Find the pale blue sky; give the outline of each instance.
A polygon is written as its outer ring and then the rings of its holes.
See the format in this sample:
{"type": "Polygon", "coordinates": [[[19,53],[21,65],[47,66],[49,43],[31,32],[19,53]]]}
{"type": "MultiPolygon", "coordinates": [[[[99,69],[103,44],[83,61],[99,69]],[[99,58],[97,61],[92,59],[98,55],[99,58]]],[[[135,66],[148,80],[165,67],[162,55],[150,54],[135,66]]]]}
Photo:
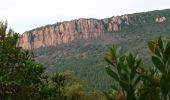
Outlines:
{"type": "Polygon", "coordinates": [[[7,19],[9,24],[15,31],[20,33],[21,34],[25,31],[30,30],[30,29],[45,25],[63,21],[68,21],[73,19],[82,18],[100,18],[98,19],[114,16],[138,12],[148,11],[155,10],[166,9],[170,8],[170,0],[1,0],[0,5],[0,19],[5,20],[7,19]]]}

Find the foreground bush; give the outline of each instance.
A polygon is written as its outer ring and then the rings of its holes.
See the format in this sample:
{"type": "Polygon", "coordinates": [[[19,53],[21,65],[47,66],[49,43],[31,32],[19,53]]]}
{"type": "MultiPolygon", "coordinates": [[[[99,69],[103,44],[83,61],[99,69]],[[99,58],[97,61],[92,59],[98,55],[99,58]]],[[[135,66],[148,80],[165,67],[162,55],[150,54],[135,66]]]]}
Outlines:
{"type": "Polygon", "coordinates": [[[26,99],[33,98],[37,95],[39,90],[38,87],[40,80],[41,75],[43,72],[44,68],[40,65],[34,62],[34,55],[28,51],[27,50],[23,50],[19,47],[16,46],[18,38],[19,38],[19,34],[12,31],[11,29],[7,30],[7,23],[0,22],[0,98],[4,100],[9,99],[14,99],[14,100],[19,98],[22,99],[26,99]]]}
{"type": "Polygon", "coordinates": [[[107,73],[111,76],[114,82],[114,83],[111,87],[113,92],[109,93],[105,93],[108,99],[113,100],[169,100],[170,98],[170,40],[166,45],[163,42],[161,37],[157,38],[159,39],[148,41],[148,46],[151,52],[151,59],[153,64],[151,67],[149,66],[142,67],[144,66],[140,63],[143,61],[136,56],[131,53],[127,55],[120,55],[117,49],[114,45],[110,50],[111,51],[106,54],[105,59],[107,61],[108,65],[106,68],[107,73]]]}

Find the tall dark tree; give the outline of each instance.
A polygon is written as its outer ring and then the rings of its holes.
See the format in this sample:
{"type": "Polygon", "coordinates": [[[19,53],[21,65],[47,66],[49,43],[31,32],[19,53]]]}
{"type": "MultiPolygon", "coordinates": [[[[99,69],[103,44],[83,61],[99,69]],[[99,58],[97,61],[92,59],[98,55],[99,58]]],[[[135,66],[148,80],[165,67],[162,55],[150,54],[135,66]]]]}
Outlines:
{"type": "Polygon", "coordinates": [[[15,100],[15,99],[19,100],[18,99],[26,100],[32,98],[34,98],[38,93],[38,85],[40,81],[41,74],[43,73],[44,68],[40,65],[34,62],[34,55],[27,50],[23,50],[21,47],[17,47],[17,43],[19,36],[19,34],[14,32],[10,29],[8,30],[7,26],[7,22],[0,22],[0,98],[3,99],[9,99],[11,98],[15,100]]]}

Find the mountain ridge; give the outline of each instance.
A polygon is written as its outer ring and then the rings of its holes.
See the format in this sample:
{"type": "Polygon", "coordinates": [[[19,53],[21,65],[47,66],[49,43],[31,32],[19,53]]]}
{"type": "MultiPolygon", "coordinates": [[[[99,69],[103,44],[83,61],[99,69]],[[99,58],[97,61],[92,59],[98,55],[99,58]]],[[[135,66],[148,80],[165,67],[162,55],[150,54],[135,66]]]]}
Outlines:
{"type": "Polygon", "coordinates": [[[128,28],[136,25],[136,22],[140,22],[140,24],[144,24],[151,23],[159,22],[160,23],[166,20],[167,20],[165,14],[164,16],[164,12],[168,10],[169,11],[170,9],[165,9],[167,10],[156,10],[158,11],[145,12],[141,14],[147,14],[152,13],[163,12],[162,16],[161,14],[150,15],[148,16],[154,17],[151,19],[143,18],[140,16],[134,16],[136,15],[140,15],[141,13],[140,13],[128,14],[120,16],[113,16],[109,18],[99,19],[100,20],[93,18],[81,18],[69,21],[59,22],[55,24],[43,26],[29,31],[24,32],[21,36],[18,43],[18,46],[22,47],[24,49],[35,49],[48,46],[54,46],[60,44],[67,44],[77,38],[86,40],[90,38],[100,38],[105,34],[103,33],[111,32],[116,33],[114,32],[119,32],[128,28]]]}
{"type": "MultiPolygon", "coordinates": [[[[100,36],[95,38],[88,38],[87,40],[79,38],[75,39],[68,44],[56,45],[46,46],[35,49],[33,51],[36,57],[36,61],[42,64],[46,67],[46,71],[48,74],[52,74],[56,72],[61,72],[67,70],[69,70],[74,71],[77,76],[84,80],[87,84],[88,89],[94,90],[97,89],[101,90],[105,90],[109,89],[108,86],[110,86],[111,80],[106,73],[104,68],[107,64],[104,62],[103,57],[106,51],[108,51],[112,44],[114,44],[117,46],[122,48],[120,52],[120,54],[125,54],[131,51],[138,55],[140,57],[144,58],[144,64],[147,64],[147,67],[150,63],[150,58],[148,58],[149,52],[146,47],[147,44],[146,41],[150,40],[159,36],[162,35],[162,37],[167,37],[163,39],[165,40],[170,38],[170,33],[169,35],[170,29],[170,10],[164,10],[162,11],[157,11],[146,13],[138,13],[130,15],[128,15],[129,19],[129,25],[123,25],[122,23],[121,31],[115,32],[109,32],[108,30],[100,36]],[[158,21],[157,18],[163,20],[158,21]],[[165,17],[166,19],[163,18],[165,17]]],[[[112,21],[112,18],[108,19],[112,21]]]]}
{"type": "Polygon", "coordinates": [[[42,26],[31,29],[24,32],[24,33],[27,32],[32,31],[38,29],[40,29],[46,27],[55,25],[61,23],[68,22],[81,19],[94,19],[99,20],[108,19],[115,16],[119,16],[132,15],[136,14],[147,13],[158,12],[162,11],[160,12],[165,11],[170,10],[170,9],[163,9],[159,10],[153,10],[140,12],[130,13],[128,14],[116,15],[110,17],[100,18],[80,18],[68,20],[63,21],[59,22],[61,21],[57,22],[56,22],[53,24],[42,25],[42,26]]]}
{"type": "Polygon", "coordinates": [[[89,38],[95,38],[99,37],[104,33],[107,31],[112,32],[117,32],[121,30],[121,24],[126,23],[124,24],[128,24],[128,17],[126,16],[115,16],[117,17],[112,17],[112,20],[106,19],[102,20],[92,19],[81,19],[64,22],[53,25],[48,26],[30,31],[25,32],[21,37],[18,44],[25,49],[36,49],[41,47],[55,45],[65,43],[69,43],[75,39],[76,38],[88,39],[89,38]]]}

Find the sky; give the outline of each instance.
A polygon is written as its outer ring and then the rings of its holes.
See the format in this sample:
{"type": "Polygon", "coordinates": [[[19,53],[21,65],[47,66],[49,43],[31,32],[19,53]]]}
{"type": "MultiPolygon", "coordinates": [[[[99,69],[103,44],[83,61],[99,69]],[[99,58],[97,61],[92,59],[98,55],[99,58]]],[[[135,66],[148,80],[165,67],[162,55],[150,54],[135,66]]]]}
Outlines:
{"type": "Polygon", "coordinates": [[[73,19],[84,18],[96,18],[100,19],[118,15],[129,14],[139,12],[143,12],[155,10],[169,9],[170,7],[170,0],[0,0],[0,20],[6,20],[8,21],[8,25],[15,31],[20,33],[21,34],[25,31],[27,31],[37,27],[44,26],[48,24],[53,24],[57,22],[68,21],[73,19]]]}

